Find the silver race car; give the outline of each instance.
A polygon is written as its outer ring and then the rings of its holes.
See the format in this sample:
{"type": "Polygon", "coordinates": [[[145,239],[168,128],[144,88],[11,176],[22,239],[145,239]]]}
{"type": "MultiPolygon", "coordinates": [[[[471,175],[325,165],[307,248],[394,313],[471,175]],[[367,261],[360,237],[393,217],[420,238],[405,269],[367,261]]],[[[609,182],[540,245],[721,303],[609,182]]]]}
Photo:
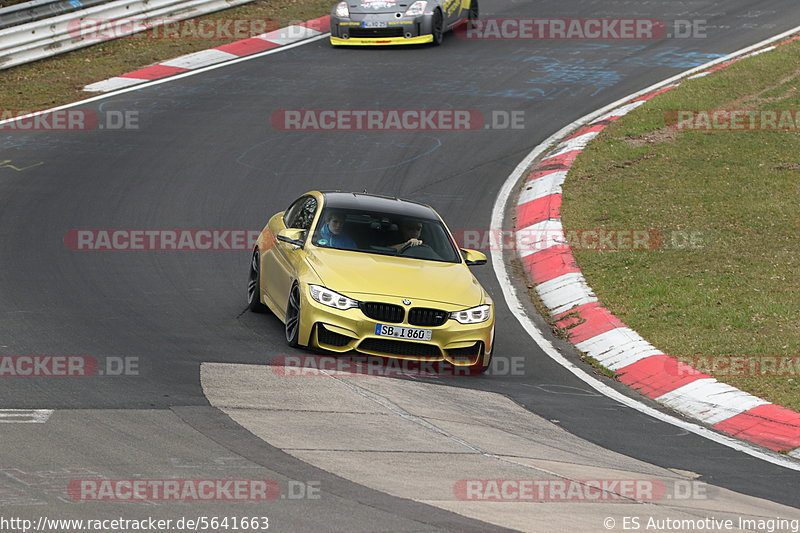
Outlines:
{"type": "Polygon", "coordinates": [[[335,46],[377,46],[430,43],[437,45],[441,43],[444,33],[463,23],[467,23],[478,18],[478,0],[349,0],[339,2],[332,10],[330,43],[335,46]]]}

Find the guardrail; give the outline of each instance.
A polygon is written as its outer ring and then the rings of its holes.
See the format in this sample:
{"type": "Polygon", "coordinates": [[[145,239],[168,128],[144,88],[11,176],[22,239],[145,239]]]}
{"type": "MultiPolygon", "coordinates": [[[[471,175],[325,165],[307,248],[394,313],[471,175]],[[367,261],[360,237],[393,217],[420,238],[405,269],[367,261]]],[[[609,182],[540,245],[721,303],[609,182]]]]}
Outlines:
{"type": "Polygon", "coordinates": [[[80,10],[97,5],[113,1],[111,0],[33,0],[0,9],[0,29],[4,29],[10,27],[36,21],[55,16],[80,10]]]}
{"type": "Polygon", "coordinates": [[[252,2],[254,0],[117,0],[78,11],[11,27],[0,30],[0,70],[103,42],[92,37],[93,33],[91,28],[83,28],[82,20],[102,20],[111,24],[115,21],[121,22],[114,29],[113,34],[116,38],[142,31],[145,24],[149,22],[151,27],[163,24],[165,20],[182,20],[252,2]]]}

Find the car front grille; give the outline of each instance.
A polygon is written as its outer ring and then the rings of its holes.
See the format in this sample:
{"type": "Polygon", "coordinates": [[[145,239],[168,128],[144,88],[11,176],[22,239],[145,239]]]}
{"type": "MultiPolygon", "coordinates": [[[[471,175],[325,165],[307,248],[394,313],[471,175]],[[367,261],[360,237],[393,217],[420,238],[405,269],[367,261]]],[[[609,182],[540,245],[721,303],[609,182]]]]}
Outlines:
{"type": "Polygon", "coordinates": [[[438,347],[434,345],[414,342],[386,339],[368,338],[361,342],[358,349],[387,355],[406,356],[433,357],[440,357],[441,353],[438,347]]]}
{"type": "Polygon", "coordinates": [[[354,38],[386,38],[403,37],[404,32],[402,27],[380,28],[357,28],[355,27],[348,30],[349,37],[354,38]]]}
{"type": "Polygon", "coordinates": [[[330,346],[341,347],[346,345],[354,339],[350,337],[328,330],[321,324],[318,325],[317,337],[319,342],[330,346]]]}
{"type": "Polygon", "coordinates": [[[359,306],[363,313],[368,317],[374,320],[383,322],[398,323],[403,321],[405,314],[404,308],[397,305],[379,302],[361,302],[359,306]]]}
{"type": "Polygon", "coordinates": [[[412,308],[409,312],[408,323],[417,326],[441,326],[449,319],[449,313],[443,310],[426,308],[412,308]]]}

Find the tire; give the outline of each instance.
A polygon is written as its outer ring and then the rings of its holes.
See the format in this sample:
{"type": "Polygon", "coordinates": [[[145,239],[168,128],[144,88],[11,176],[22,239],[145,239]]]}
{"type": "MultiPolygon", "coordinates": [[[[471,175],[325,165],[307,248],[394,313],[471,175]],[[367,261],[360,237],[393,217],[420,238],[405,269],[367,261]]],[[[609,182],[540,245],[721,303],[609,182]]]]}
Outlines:
{"type": "Polygon", "coordinates": [[[473,365],[469,365],[469,375],[474,376],[484,374],[488,370],[491,365],[491,357],[490,355],[489,363],[485,365],[481,361],[473,365]]]}
{"type": "Polygon", "coordinates": [[[287,344],[293,348],[300,346],[299,341],[300,313],[300,293],[298,285],[296,283],[292,286],[287,304],[285,324],[285,332],[287,344]]]}
{"type": "Polygon", "coordinates": [[[467,19],[468,17],[468,24],[473,24],[471,23],[479,18],[479,11],[478,0],[471,0],[470,8],[469,9],[467,19]]]}
{"type": "Polygon", "coordinates": [[[260,313],[266,313],[269,308],[260,301],[260,254],[258,249],[255,249],[251,260],[248,281],[247,296],[248,308],[251,312],[260,313]]]}
{"type": "Polygon", "coordinates": [[[433,37],[432,46],[438,46],[442,43],[444,35],[444,20],[442,12],[440,9],[436,9],[433,16],[432,23],[432,35],[433,37]]]}

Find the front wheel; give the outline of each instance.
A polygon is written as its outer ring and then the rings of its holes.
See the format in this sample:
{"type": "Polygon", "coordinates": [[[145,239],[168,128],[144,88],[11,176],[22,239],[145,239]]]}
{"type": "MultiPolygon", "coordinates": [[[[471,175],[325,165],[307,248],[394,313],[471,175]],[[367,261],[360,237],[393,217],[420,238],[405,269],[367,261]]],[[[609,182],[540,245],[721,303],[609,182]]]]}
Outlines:
{"type": "Polygon", "coordinates": [[[468,24],[474,24],[479,17],[479,13],[478,0],[471,0],[470,6],[467,17],[468,19],[468,24]]]}
{"type": "Polygon", "coordinates": [[[288,346],[295,348],[299,346],[300,309],[301,304],[299,287],[296,283],[291,289],[287,306],[285,325],[285,333],[288,346]]]}
{"type": "Polygon", "coordinates": [[[248,309],[253,312],[260,313],[264,313],[268,311],[268,308],[260,300],[260,254],[258,249],[256,249],[253,254],[250,266],[248,281],[247,295],[248,309]]]}
{"type": "Polygon", "coordinates": [[[441,10],[437,9],[434,13],[432,21],[432,34],[433,38],[432,45],[434,46],[438,46],[442,43],[444,34],[444,20],[443,15],[441,10]]]}

